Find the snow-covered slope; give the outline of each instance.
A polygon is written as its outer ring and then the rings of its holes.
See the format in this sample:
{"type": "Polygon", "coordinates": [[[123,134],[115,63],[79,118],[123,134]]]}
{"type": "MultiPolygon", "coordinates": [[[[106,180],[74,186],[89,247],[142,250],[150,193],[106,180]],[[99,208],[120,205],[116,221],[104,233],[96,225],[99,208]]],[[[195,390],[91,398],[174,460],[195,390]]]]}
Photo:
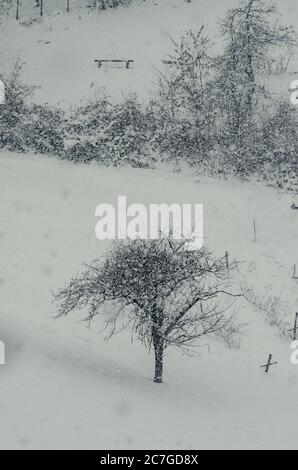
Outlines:
{"type": "MultiPolygon", "coordinates": [[[[129,202],[188,202],[204,204],[206,244],[220,257],[228,250],[230,258],[240,261],[237,277],[252,285],[258,298],[280,297],[280,316],[285,329],[292,325],[298,302],[297,281],[291,277],[294,263],[298,265],[297,239],[298,214],[290,209],[291,198],[259,185],[233,181],[220,181],[183,174],[172,174],[169,169],[141,170],[128,168],[102,169],[96,166],[75,166],[70,163],[38,156],[0,153],[0,339],[6,343],[6,365],[0,365],[0,448],[106,448],[110,449],[125,448],[297,448],[296,425],[298,382],[298,367],[290,363],[290,339],[280,336],[277,328],[268,324],[263,313],[242,300],[235,303],[234,310],[243,326],[239,349],[230,349],[218,338],[207,338],[198,349],[199,355],[188,357],[173,349],[166,352],[164,385],[152,384],[153,358],[136,342],[131,343],[129,331],[117,336],[107,343],[102,339],[100,318],[89,330],[78,313],[56,321],[51,291],[56,291],[72,276],[80,272],[81,264],[101,256],[108,244],[95,239],[95,207],[102,202],[116,202],[118,194],[126,194],[129,202]],[[278,363],[266,375],[261,367],[270,352],[278,363]],[[254,242],[253,219],[256,224],[258,242],[254,242]]],[[[143,100],[148,98],[154,85],[154,74],[169,51],[171,36],[177,39],[188,28],[197,28],[205,21],[213,38],[217,30],[217,21],[235,1],[207,0],[149,0],[136,2],[134,6],[97,14],[80,12],[47,17],[30,28],[10,18],[1,24],[0,58],[3,69],[9,70],[18,54],[24,63],[24,80],[40,86],[35,100],[68,106],[104,88],[114,99],[135,91],[143,100]],[[94,58],[135,58],[135,67],[130,70],[97,68],[94,58]]],[[[285,23],[294,22],[298,8],[296,0],[278,1],[285,23]]],[[[280,92],[288,93],[290,75],[280,81],[280,92]]]]}
{"type": "MultiPolygon", "coordinates": [[[[182,0],[147,0],[134,2],[130,8],[112,9],[104,12],[87,14],[86,9],[56,16],[45,16],[42,22],[34,24],[30,27],[20,24],[12,18],[3,22],[0,32],[1,39],[0,46],[1,67],[5,70],[9,70],[18,55],[24,64],[24,79],[28,82],[40,86],[36,93],[35,99],[40,102],[58,103],[65,106],[91,96],[98,90],[106,92],[115,99],[119,99],[124,94],[137,92],[141,99],[149,99],[155,86],[157,70],[163,70],[164,65],[160,62],[172,51],[171,37],[177,40],[188,29],[198,30],[202,23],[207,24],[207,30],[215,44],[215,51],[220,50],[222,41],[218,34],[218,22],[225,14],[227,9],[235,5],[235,0],[193,0],[189,2],[182,0]],[[135,63],[132,69],[103,67],[99,69],[94,59],[134,59],[135,63]]],[[[293,72],[298,71],[298,64],[296,58],[292,57],[289,67],[289,73],[279,77],[275,85],[277,93],[281,93],[287,96],[290,84],[296,77],[293,72]]],[[[283,20],[286,24],[292,24],[298,16],[298,5],[296,0],[277,1],[283,20]]]]}
{"type": "Polygon", "coordinates": [[[298,381],[298,367],[290,363],[290,341],[279,338],[277,329],[268,325],[262,314],[243,301],[235,306],[240,322],[245,323],[239,350],[228,349],[225,344],[215,338],[203,342],[198,350],[201,356],[187,357],[176,351],[167,350],[165,384],[152,384],[153,358],[136,342],[131,344],[129,332],[116,336],[107,344],[99,332],[102,326],[99,319],[89,330],[77,314],[65,319],[54,320],[55,307],[51,302],[51,290],[57,290],[73,275],[79,272],[81,264],[101,255],[108,244],[96,240],[94,209],[101,202],[115,202],[117,194],[127,194],[128,202],[203,202],[205,207],[205,236],[209,246],[219,255],[228,250],[231,257],[242,261],[239,276],[247,275],[261,294],[282,293],[289,303],[289,319],[293,317],[297,303],[297,283],[290,276],[291,266],[298,261],[297,245],[298,215],[288,207],[291,202],[288,197],[257,185],[247,185],[236,181],[224,182],[174,175],[164,170],[101,169],[95,166],[79,166],[39,156],[23,156],[1,153],[0,158],[0,339],[5,341],[7,349],[7,364],[0,367],[0,448],[297,448],[296,428],[298,381]],[[277,363],[267,376],[259,366],[265,362],[270,351],[277,363]],[[252,218],[257,222],[258,242],[253,241],[252,218]],[[248,267],[256,263],[251,275],[248,267]]]}

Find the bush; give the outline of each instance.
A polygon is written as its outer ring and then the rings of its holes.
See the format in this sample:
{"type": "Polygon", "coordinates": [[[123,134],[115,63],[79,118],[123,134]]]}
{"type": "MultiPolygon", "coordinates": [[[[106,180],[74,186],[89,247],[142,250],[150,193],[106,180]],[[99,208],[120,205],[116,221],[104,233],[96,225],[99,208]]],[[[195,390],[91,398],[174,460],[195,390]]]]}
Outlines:
{"type": "Polygon", "coordinates": [[[22,65],[19,60],[17,60],[11,73],[7,78],[3,77],[2,79],[5,85],[5,103],[0,106],[0,147],[13,151],[25,151],[26,147],[23,130],[24,127],[30,114],[30,110],[26,100],[33,94],[34,88],[23,84],[20,79],[22,65]]]}
{"type": "Polygon", "coordinates": [[[5,84],[5,103],[0,106],[0,148],[12,151],[25,152],[31,151],[37,153],[45,153],[58,155],[62,155],[64,150],[64,114],[62,110],[58,110],[46,105],[40,105],[32,104],[30,100],[34,92],[34,87],[24,84],[21,79],[22,64],[17,60],[11,74],[3,80],[5,84]]]}
{"type": "Polygon", "coordinates": [[[128,6],[130,5],[132,0],[97,0],[98,6],[99,9],[104,10],[108,8],[116,8],[120,6],[128,6]]]}
{"type": "Polygon", "coordinates": [[[83,142],[77,142],[69,147],[65,152],[64,157],[67,159],[76,163],[89,163],[94,160],[95,160],[104,164],[105,162],[104,158],[99,157],[104,154],[100,153],[102,151],[98,145],[92,143],[87,140],[83,142]]]}
{"type": "Polygon", "coordinates": [[[24,136],[26,143],[26,148],[37,153],[44,153],[58,155],[58,156],[63,155],[64,149],[64,122],[65,120],[63,111],[51,107],[47,105],[33,105],[30,109],[29,119],[24,128],[24,136]]]}
{"type": "Polygon", "coordinates": [[[149,110],[143,109],[135,97],[125,99],[123,103],[112,104],[106,97],[89,102],[86,106],[78,108],[72,115],[68,128],[69,138],[77,141],[73,144],[72,143],[66,152],[66,158],[77,161],[88,162],[94,160],[107,165],[111,164],[117,166],[123,164],[127,164],[144,167],[150,166],[152,160],[151,141],[154,130],[149,110]]]}

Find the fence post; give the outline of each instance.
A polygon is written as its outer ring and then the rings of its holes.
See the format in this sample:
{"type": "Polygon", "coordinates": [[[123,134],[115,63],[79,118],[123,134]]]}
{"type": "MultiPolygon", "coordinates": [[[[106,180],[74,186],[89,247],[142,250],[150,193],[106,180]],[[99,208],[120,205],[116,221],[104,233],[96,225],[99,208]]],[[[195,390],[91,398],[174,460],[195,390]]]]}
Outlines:
{"type": "Polygon", "coordinates": [[[227,250],[225,253],[225,258],[226,268],[229,269],[229,254],[227,250]]]}
{"type": "Polygon", "coordinates": [[[296,312],[294,324],[294,331],[293,338],[294,342],[296,340],[297,332],[297,323],[298,313],[296,312]]]}
{"type": "Polygon", "coordinates": [[[256,221],[257,220],[253,219],[253,223],[254,235],[254,241],[257,242],[257,238],[256,227],[256,221]]]}
{"type": "Polygon", "coordinates": [[[16,3],[16,20],[19,20],[19,14],[20,0],[17,0],[16,3]]]}

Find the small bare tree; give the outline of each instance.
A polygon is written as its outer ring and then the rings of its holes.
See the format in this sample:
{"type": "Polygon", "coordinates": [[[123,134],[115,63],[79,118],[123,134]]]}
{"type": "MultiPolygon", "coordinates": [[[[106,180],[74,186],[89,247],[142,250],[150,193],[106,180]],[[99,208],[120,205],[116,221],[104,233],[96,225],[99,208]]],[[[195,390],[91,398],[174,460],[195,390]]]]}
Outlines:
{"type": "Polygon", "coordinates": [[[213,260],[210,253],[207,249],[188,251],[186,242],[174,240],[170,238],[162,238],[158,240],[133,240],[122,242],[116,242],[108,253],[104,261],[95,260],[91,265],[87,265],[85,270],[78,278],[73,278],[67,286],[54,295],[59,305],[58,316],[66,315],[77,309],[86,309],[88,313],[84,320],[90,322],[97,315],[103,312],[103,308],[110,304],[111,308],[105,314],[105,328],[108,332],[106,339],[110,338],[113,334],[128,326],[148,350],[153,346],[155,357],[155,369],[154,382],[161,383],[163,379],[163,360],[165,348],[169,346],[180,348],[194,346],[198,338],[225,327],[230,320],[224,313],[230,306],[222,303],[220,297],[236,295],[228,291],[227,270],[222,260],[213,260]]]}
{"type": "Polygon", "coordinates": [[[232,141],[236,138],[242,146],[242,137],[251,133],[252,123],[255,119],[255,112],[262,101],[260,98],[268,95],[269,89],[268,84],[264,87],[268,59],[275,50],[281,48],[290,51],[297,43],[295,31],[292,26],[283,26],[280,22],[280,15],[278,9],[273,3],[262,0],[240,0],[239,5],[228,11],[226,16],[221,23],[221,33],[226,46],[223,55],[218,58],[218,68],[219,72],[218,81],[221,97],[217,102],[227,117],[227,125],[232,141]]]}
{"type": "MultiPolygon", "coordinates": [[[[167,70],[158,75],[159,95],[159,101],[170,147],[175,156],[181,152],[180,157],[185,158],[187,148],[191,154],[196,148],[194,158],[198,159],[198,155],[204,155],[212,146],[214,134],[216,104],[214,100],[215,95],[213,91],[212,80],[214,61],[210,54],[212,44],[206,32],[205,27],[201,26],[197,32],[190,30],[186,32],[178,42],[172,39],[173,51],[164,61],[167,70]],[[180,131],[178,135],[172,134],[175,129],[180,131]]],[[[167,140],[163,134],[162,141],[163,148],[167,140]]]]}

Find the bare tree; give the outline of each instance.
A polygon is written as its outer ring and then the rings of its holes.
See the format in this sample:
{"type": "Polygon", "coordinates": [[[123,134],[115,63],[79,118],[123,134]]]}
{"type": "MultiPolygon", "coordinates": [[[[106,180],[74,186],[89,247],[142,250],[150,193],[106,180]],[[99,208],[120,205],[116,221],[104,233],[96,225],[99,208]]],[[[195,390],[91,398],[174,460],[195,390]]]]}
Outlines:
{"type": "Polygon", "coordinates": [[[279,14],[277,9],[274,5],[263,0],[241,0],[239,6],[228,11],[226,17],[221,23],[221,32],[226,44],[224,54],[219,58],[218,63],[220,72],[218,80],[222,98],[218,101],[227,116],[227,122],[231,136],[238,138],[241,144],[241,136],[248,131],[253,117],[253,112],[256,108],[261,94],[264,94],[263,81],[259,80],[264,76],[269,54],[277,47],[290,47],[296,44],[296,38],[292,27],[282,26],[279,21],[279,14]]]}
{"type": "MultiPolygon", "coordinates": [[[[182,124],[191,131],[185,136],[190,148],[195,147],[196,151],[196,155],[204,155],[212,145],[214,130],[214,111],[216,108],[213,97],[211,84],[214,61],[210,54],[211,42],[206,32],[206,28],[202,25],[199,30],[195,32],[191,30],[187,31],[178,42],[172,39],[173,47],[173,52],[163,61],[166,65],[166,72],[159,74],[159,95],[161,106],[165,112],[166,120],[169,129],[173,125],[178,127],[182,124]]],[[[185,146],[182,144],[182,154],[185,155],[185,146]]],[[[174,152],[177,153],[177,147],[174,152]]],[[[170,140],[173,140],[171,135],[170,140]]]]}
{"type": "Polygon", "coordinates": [[[194,346],[199,338],[222,328],[231,320],[224,314],[231,304],[224,301],[228,297],[238,295],[228,291],[227,270],[222,260],[213,260],[210,253],[207,249],[188,251],[186,242],[164,238],[157,240],[138,240],[115,243],[102,263],[98,260],[87,266],[84,272],[77,278],[73,278],[67,286],[54,295],[58,305],[58,316],[66,315],[75,310],[86,309],[88,313],[84,319],[90,322],[110,304],[111,309],[105,318],[106,339],[126,327],[130,327],[132,332],[148,349],[153,348],[155,357],[155,367],[154,382],[160,383],[163,379],[163,363],[164,351],[166,347],[188,348],[194,346]]]}

